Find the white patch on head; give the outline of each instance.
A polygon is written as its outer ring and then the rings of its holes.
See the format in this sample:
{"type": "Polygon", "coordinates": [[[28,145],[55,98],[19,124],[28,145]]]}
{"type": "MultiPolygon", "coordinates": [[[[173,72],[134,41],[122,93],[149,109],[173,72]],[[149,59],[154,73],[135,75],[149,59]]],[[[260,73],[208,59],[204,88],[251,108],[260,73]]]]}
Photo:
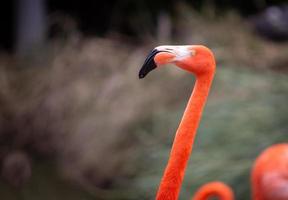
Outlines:
{"type": "Polygon", "coordinates": [[[164,46],[159,46],[154,49],[156,49],[160,51],[165,51],[173,53],[175,55],[175,59],[174,57],[173,61],[179,61],[184,59],[188,57],[194,56],[196,53],[196,51],[192,49],[192,46],[190,45],[162,45],[164,46]]]}

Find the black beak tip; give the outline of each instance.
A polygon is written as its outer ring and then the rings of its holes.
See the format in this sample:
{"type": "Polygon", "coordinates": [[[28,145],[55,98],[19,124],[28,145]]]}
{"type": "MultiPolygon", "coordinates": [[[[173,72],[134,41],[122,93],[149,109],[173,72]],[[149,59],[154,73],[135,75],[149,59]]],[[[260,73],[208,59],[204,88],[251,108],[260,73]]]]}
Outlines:
{"type": "Polygon", "coordinates": [[[141,69],[140,70],[139,75],[139,79],[141,79],[145,77],[148,73],[157,67],[156,62],[155,64],[154,58],[157,53],[159,53],[159,51],[155,49],[151,51],[144,62],[144,63],[141,69]]]}
{"type": "Polygon", "coordinates": [[[139,79],[143,79],[145,76],[145,74],[139,73],[139,79]]]}

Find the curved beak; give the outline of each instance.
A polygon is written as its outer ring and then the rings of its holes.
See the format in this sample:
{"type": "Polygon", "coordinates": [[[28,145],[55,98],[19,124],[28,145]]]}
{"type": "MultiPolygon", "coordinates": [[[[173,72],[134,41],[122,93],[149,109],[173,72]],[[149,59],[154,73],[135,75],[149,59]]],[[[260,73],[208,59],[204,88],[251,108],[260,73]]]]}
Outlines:
{"type": "Polygon", "coordinates": [[[154,60],[155,55],[160,52],[164,52],[162,51],[160,51],[156,49],[155,49],[151,51],[148,55],[142,67],[139,72],[139,79],[141,79],[145,77],[148,73],[157,67],[157,66],[154,60]]]}
{"type": "Polygon", "coordinates": [[[163,45],[157,47],[150,52],[147,57],[142,67],[139,72],[139,78],[141,79],[145,77],[148,73],[154,69],[159,65],[170,63],[176,61],[180,61],[188,57],[196,55],[195,54],[195,50],[192,49],[193,46],[189,45],[163,45]],[[168,54],[160,54],[156,56],[156,54],[160,53],[161,52],[165,52],[168,54]]]}

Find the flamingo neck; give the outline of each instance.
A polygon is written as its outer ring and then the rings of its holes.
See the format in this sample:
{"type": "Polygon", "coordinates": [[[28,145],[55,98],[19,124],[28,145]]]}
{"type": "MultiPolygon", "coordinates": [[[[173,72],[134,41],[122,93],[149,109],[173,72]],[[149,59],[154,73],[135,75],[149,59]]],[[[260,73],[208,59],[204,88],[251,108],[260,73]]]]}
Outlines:
{"type": "Polygon", "coordinates": [[[212,182],[208,183],[199,188],[192,199],[193,200],[207,200],[212,197],[216,197],[220,200],[234,200],[234,194],[231,188],[225,184],[221,182],[212,182]]]}
{"type": "Polygon", "coordinates": [[[160,184],[156,198],[158,200],[174,200],[178,199],[179,194],[184,175],[188,160],[192,151],[194,141],[199,122],[203,111],[214,75],[214,73],[196,76],[196,82],[191,96],[189,100],[183,116],[177,131],[175,137],[170,154],[170,157],[160,184]]]}

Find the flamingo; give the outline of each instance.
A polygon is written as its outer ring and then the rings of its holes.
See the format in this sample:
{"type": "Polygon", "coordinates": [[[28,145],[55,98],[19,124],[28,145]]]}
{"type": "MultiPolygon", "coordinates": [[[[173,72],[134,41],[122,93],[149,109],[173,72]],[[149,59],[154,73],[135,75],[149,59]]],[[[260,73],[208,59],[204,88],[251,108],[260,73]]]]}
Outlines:
{"type": "Polygon", "coordinates": [[[234,200],[234,195],[233,191],[229,186],[224,183],[219,181],[214,181],[216,182],[210,182],[206,184],[205,184],[198,189],[192,199],[193,200],[207,200],[211,197],[217,197],[221,200],[234,200]]]}
{"type": "Polygon", "coordinates": [[[252,182],[252,196],[254,200],[288,200],[288,143],[282,143],[278,144],[275,144],[269,147],[260,154],[256,160],[252,169],[251,184],[252,182]]]}
{"type": "Polygon", "coordinates": [[[178,199],[179,194],[188,160],[192,151],[194,141],[196,133],[201,116],[212,82],[215,73],[216,65],[213,53],[209,48],[201,45],[180,45],[178,46],[159,46],[152,50],[146,59],[139,73],[139,78],[143,78],[152,70],[164,64],[172,63],[181,68],[195,75],[196,79],[195,85],[192,93],[177,131],[175,137],[170,154],[170,156],[156,196],[156,200],[174,200],[178,199]]]}
{"type": "MultiPolygon", "coordinates": [[[[196,76],[196,80],[194,88],[185,110],[179,126],[176,133],[170,154],[169,160],[160,183],[156,197],[156,200],[174,200],[178,199],[181,186],[189,158],[192,152],[193,145],[199,123],[209,92],[212,83],[216,68],[214,56],[211,50],[204,46],[200,45],[185,45],[171,46],[159,46],[152,50],[146,59],[139,73],[139,78],[142,79],[151,71],[165,64],[172,63],[196,76]]],[[[252,178],[251,180],[253,192],[253,200],[288,200],[288,144],[278,144],[270,147],[261,154],[257,159],[252,170],[252,178]]],[[[234,195],[232,189],[222,182],[210,182],[201,187],[194,196],[192,200],[206,200],[214,195],[222,200],[234,200],[234,195]]]]}

